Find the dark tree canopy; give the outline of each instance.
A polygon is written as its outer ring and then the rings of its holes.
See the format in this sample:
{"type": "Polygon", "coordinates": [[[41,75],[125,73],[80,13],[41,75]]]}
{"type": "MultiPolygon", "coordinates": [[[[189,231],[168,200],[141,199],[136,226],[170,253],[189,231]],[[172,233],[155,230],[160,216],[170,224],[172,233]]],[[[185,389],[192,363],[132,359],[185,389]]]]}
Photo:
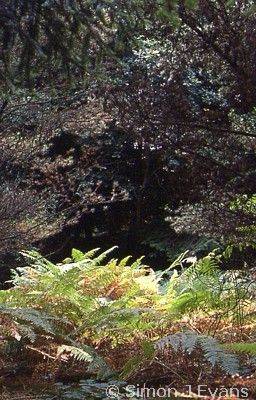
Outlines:
{"type": "Polygon", "coordinates": [[[0,111],[2,135],[4,141],[3,164],[12,165],[11,171],[1,168],[3,193],[13,180],[12,190],[20,200],[20,191],[34,193],[33,198],[41,200],[40,210],[37,215],[42,222],[48,220],[47,234],[38,233],[34,238],[37,243],[61,232],[92,239],[96,234],[115,239],[126,231],[128,239],[141,244],[147,235],[144,230],[165,229],[168,220],[170,242],[179,233],[214,239],[226,243],[253,242],[255,221],[254,202],[256,170],[255,138],[256,76],[255,21],[256,13],[253,1],[145,1],[133,0],[111,1],[11,0],[0,3],[0,80],[2,99],[0,111]],[[10,147],[18,147],[19,151],[9,151],[10,147]]]}

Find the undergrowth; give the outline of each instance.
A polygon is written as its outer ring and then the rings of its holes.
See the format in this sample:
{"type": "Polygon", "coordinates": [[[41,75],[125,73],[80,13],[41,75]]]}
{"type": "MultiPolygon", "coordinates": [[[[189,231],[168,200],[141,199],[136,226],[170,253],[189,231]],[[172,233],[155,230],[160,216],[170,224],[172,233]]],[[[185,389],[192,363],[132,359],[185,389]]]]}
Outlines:
{"type": "Polygon", "coordinates": [[[2,356],[6,355],[8,344],[13,343],[25,349],[37,352],[55,364],[70,363],[85,364],[87,373],[104,380],[116,378],[128,379],[140,379],[152,367],[160,380],[163,373],[178,376],[182,383],[189,382],[189,376],[185,372],[184,365],[191,362],[198,366],[194,368],[193,374],[197,374],[197,380],[204,372],[209,377],[223,374],[230,376],[237,374],[242,375],[253,371],[255,359],[255,339],[253,332],[255,325],[255,282],[242,271],[223,272],[218,268],[219,257],[213,252],[185,269],[181,265],[186,253],[177,258],[165,271],[154,271],[143,263],[143,257],[133,262],[129,256],[120,261],[110,258],[111,249],[101,254],[97,249],[84,254],[77,250],[73,250],[72,257],[59,264],[54,264],[35,252],[23,253],[28,261],[28,265],[13,272],[12,289],[0,291],[0,310],[3,344],[1,348],[2,356]],[[175,372],[168,366],[169,360],[177,366],[175,372]],[[156,366],[161,367],[158,375],[156,366]]]}

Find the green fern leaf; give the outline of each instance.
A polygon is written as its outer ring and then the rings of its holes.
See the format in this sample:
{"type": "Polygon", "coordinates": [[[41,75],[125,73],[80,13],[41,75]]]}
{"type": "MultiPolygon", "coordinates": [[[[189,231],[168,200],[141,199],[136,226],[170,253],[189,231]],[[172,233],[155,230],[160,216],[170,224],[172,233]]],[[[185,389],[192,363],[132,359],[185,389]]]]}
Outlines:
{"type": "Polygon", "coordinates": [[[79,261],[82,261],[85,257],[84,253],[79,250],[76,249],[72,249],[72,253],[71,254],[72,258],[75,262],[79,261]]]}
{"type": "Polygon", "coordinates": [[[224,347],[232,350],[239,353],[246,353],[255,356],[256,354],[256,344],[255,342],[253,343],[233,343],[225,344],[224,347]]]}

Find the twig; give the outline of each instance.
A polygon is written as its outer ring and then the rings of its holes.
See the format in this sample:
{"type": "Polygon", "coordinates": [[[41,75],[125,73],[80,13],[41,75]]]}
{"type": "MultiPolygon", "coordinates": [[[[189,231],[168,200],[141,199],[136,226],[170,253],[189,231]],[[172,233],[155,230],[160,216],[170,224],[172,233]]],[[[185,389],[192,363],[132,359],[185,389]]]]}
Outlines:
{"type": "Polygon", "coordinates": [[[28,345],[27,344],[26,348],[31,349],[33,351],[37,352],[45,357],[47,357],[56,361],[56,357],[54,357],[50,355],[49,354],[42,351],[38,349],[28,345]]]}

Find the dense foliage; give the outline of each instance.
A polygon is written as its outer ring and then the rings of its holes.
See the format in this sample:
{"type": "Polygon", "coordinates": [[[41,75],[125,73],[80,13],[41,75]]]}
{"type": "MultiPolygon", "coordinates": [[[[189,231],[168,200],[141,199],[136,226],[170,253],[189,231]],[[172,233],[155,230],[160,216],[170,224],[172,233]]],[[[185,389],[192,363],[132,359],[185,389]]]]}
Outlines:
{"type": "MultiPolygon", "coordinates": [[[[246,375],[252,383],[255,372],[255,322],[256,142],[256,47],[256,9],[254,0],[5,0],[0,3],[0,282],[0,308],[3,367],[3,379],[9,379],[8,365],[17,364],[17,375],[27,370],[28,380],[66,380],[65,367],[72,376],[82,380],[77,399],[100,384],[85,379],[115,379],[135,382],[149,380],[158,384],[170,379],[182,392],[186,383],[203,381],[213,385],[223,377],[227,385],[242,384],[246,375]],[[110,247],[116,246],[116,259],[105,262],[110,247]],[[89,249],[99,247],[107,251],[100,255],[89,249]],[[51,375],[42,373],[47,364],[51,375]],[[127,254],[139,260],[132,263],[127,254]],[[30,356],[34,359],[30,367],[27,361],[30,356]]],[[[53,396],[74,396],[66,387],[53,396]]]]}
{"type": "MultiPolygon", "coordinates": [[[[4,342],[13,342],[12,353],[17,345],[23,350],[20,356],[24,360],[30,352],[38,352],[53,364],[70,363],[72,357],[76,359],[78,364],[84,362],[93,376],[97,375],[101,379],[126,379],[139,380],[144,373],[148,373],[148,364],[152,370],[146,379],[160,380],[164,370],[169,379],[174,379],[178,388],[182,389],[185,384],[191,382],[191,371],[184,373],[184,363],[194,362],[193,377],[195,384],[199,376],[204,380],[211,371],[217,381],[219,374],[234,375],[248,375],[253,367],[253,360],[250,356],[239,361],[239,351],[255,354],[255,343],[234,343],[245,334],[250,336],[253,342],[253,327],[255,327],[255,281],[243,272],[223,273],[218,266],[219,257],[214,254],[210,254],[179,274],[175,268],[179,267],[184,255],[180,256],[168,269],[157,273],[143,264],[141,259],[131,263],[129,256],[120,261],[112,259],[106,263],[103,262],[111,250],[96,256],[97,249],[85,254],[77,250],[73,250],[72,259],[67,259],[61,264],[55,265],[36,253],[30,253],[26,255],[30,264],[14,272],[13,288],[0,292],[1,305],[0,313],[5,322],[4,342]],[[174,362],[176,366],[174,374],[169,368],[174,362]],[[225,347],[220,344],[223,340],[228,343],[225,347]],[[158,372],[159,360],[162,366],[158,372]],[[231,326],[234,333],[228,332],[231,326]],[[234,349],[238,355],[229,350],[234,349]]],[[[2,345],[2,354],[6,356],[7,347],[2,345]]],[[[35,365],[30,367],[30,374],[34,373],[35,365]]],[[[68,368],[72,374],[73,363],[68,368]]]]}
{"type": "MultiPolygon", "coordinates": [[[[235,204],[242,199],[251,199],[255,192],[255,56],[254,35],[255,9],[252,2],[194,1],[172,1],[146,2],[133,0],[121,2],[110,1],[40,1],[10,1],[1,5],[1,88],[2,92],[1,121],[3,134],[1,140],[4,151],[1,155],[3,203],[7,195],[16,199],[17,204],[11,203],[3,218],[8,221],[17,208],[30,211],[18,214],[9,224],[16,233],[9,245],[18,248],[32,243],[30,231],[36,245],[41,244],[43,251],[53,252],[72,236],[76,238],[72,244],[82,246],[83,240],[94,246],[94,237],[108,237],[109,245],[119,243],[123,250],[139,254],[141,242],[158,227],[156,235],[166,232],[164,243],[178,242],[178,246],[188,246],[193,238],[208,238],[223,242],[254,244],[255,213],[235,204]],[[47,229],[33,229],[47,224],[47,229]],[[170,222],[167,231],[165,219],[170,222]]],[[[8,235],[2,239],[4,252],[8,247],[8,235]]]]}

